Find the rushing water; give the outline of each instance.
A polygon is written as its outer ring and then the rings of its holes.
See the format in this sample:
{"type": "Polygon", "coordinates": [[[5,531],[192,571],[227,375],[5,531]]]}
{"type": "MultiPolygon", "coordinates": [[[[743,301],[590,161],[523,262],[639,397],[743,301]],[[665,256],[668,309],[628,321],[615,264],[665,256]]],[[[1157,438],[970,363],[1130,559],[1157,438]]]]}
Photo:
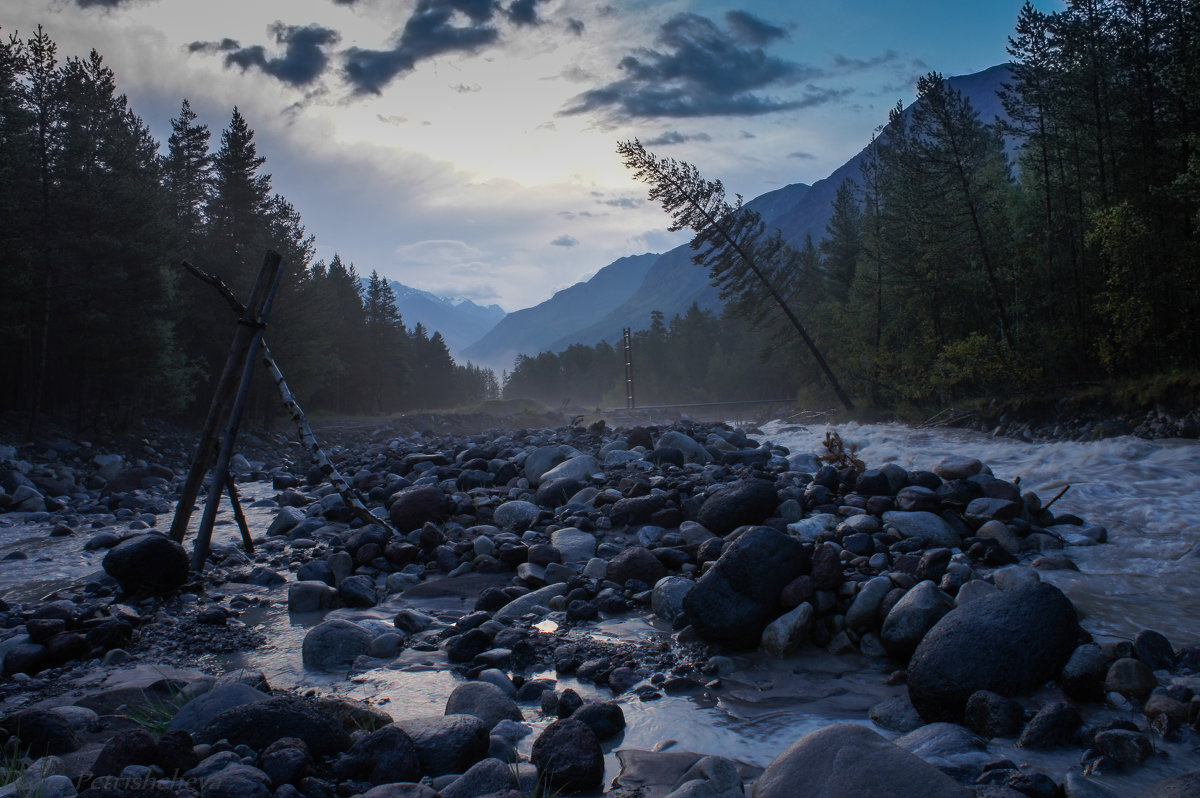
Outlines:
{"type": "MultiPolygon", "coordinates": [[[[1200,644],[1200,543],[1200,443],[1188,440],[1148,441],[1127,436],[1092,442],[1029,443],[956,429],[914,429],[906,426],[845,424],[833,428],[847,444],[857,444],[859,457],[870,467],[894,462],[908,469],[929,469],[946,456],[974,456],[990,466],[997,477],[1009,480],[1019,479],[1023,490],[1033,490],[1047,502],[1069,484],[1069,489],[1053,507],[1055,513],[1069,512],[1109,529],[1109,544],[1091,547],[1072,547],[1067,551],[1081,572],[1044,572],[1042,576],[1068,593],[1083,616],[1083,625],[1095,634],[1130,638],[1143,628],[1157,629],[1178,646],[1200,644]]],[[[802,428],[775,421],[762,429],[767,437],[797,452],[821,452],[826,427],[802,428]]]]}
{"type": "MultiPolygon", "coordinates": [[[[1200,644],[1200,615],[1195,612],[1200,593],[1200,445],[1192,441],[1147,441],[1126,437],[1093,442],[1030,443],[947,429],[922,430],[895,425],[798,426],[776,421],[763,427],[764,437],[800,453],[820,454],[827,429],[836,431],[870,467],[894,462],[910,469],[928,469],[949,455],[978,457],[997,475],[1038,493],[1046,502],[1069,485],[1053,511],[1070,512],[1109,529],[1109,544],[1067,549],[1081,571],[1044,572],[1042,577],[1064,589],[1080,610],[1085,628],[1100,637],[1131,637],[1145,627],[1159,630],[1177,646],[1200,644]]],[[[755,654],[736,658],[737,669],[724,677],[721,690],[644,702],[629,694],[619,697],[629,725],[623,735],[606,746],[607,784],[622,771],[616,751],[689,751],[721,754],[758,769],[802,735],[835,722],[868,723],[867,710],[878,701],[904,694],[904,688],[883,685],[888,663],[807,650],[781,661],[755,654]]],[[[229,584],[225,589],[270,595],[271,606],[246,610],[241,620],[259,626],[269,637],[265,647],[230,658],[225,667],[261,669],[275,686],[307,688],[373,700],[398,719],[440,713],[457,678],[441,669],[436,655],[406,650],[397,660],[360,673],[315,673],[302,667],[300,648],[305,632],[327,615],[288,615],[285,586],[269,590],[229,584]]],[[[83,553],[84,533],[73,538],[48,538],[49,523],[8,523],[0,516],[0,556],[20,548],[30,559],[4,562],[0,570],[0,596],[24,601],[97,571],[103,552],[83,553]]],[[[1132,794],[1165,775],[1200,768],[1200,755],[1183,745],[1164,745],[1171,757],[1157,757],[1136,773],[1099,780],[1116,794],[1132,794]]],[[[374,610],[334,610],[333,617],[390,619],[402,605],[451,616],[469,611],[474,603],[468,596],[394,598],[374,610]]],[[[992,741],[987,756],[1031,764],[1061,781],[1068,769],[1079,770],[1077,748],[1047,755],[1013,749],[1010,742],[992,741]]],[[[668,640],[671,633],[639,618],[606,620],[587,632],[623,639],[668,640]]],[[[248,508],[252,529],[259,535],[275,514],[271,507],[248,508]]],[[[219,518],[216,540],[227,545],[237,540],[236,529],[224,511],[219,518]]],[[[610,699],[609,692],[565,678],[558,688],[572,687],[585,697],[610,699]]],[[[243,487],[248,500],[271,495],[269,484],[243,487]]],[[[526,755],[537,731],[521,741],[526,755]]],[[[112,519],[118,531],[128,520],[112,519]]]]}

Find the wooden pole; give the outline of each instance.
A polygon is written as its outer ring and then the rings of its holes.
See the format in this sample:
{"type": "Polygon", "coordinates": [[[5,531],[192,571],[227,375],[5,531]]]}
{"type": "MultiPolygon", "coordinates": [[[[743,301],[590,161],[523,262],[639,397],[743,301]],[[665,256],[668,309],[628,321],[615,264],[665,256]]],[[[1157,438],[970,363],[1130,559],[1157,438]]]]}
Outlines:
{"type": "MultiPolygon", "coordinates": [[[[276,386],[285,409],[297,428],[301,443],[356,516],[365,523],[382,525],[393,533],[398,533],[388,520],[376,516],[369,511],[359,494],[340,473],[318,442],[305,414],[292,392],[265,339],[262,341],[261,354],[271,380],[276,386]]],[[[213,286],[240,317],[246,310],[227,285],[218,278],[203,271],[185,260],[182,265],[199,279],[213,286]]]]}
{"type": "Polygon", "coordinates": [[[241,535],[247,553],[254,554],[254,546],[245,515],[243,511],[235,481],[231,473],[225,472],[225,482],[227,491],[241,535]]]}
{"type": "Polygon", "coordinates": [[[213,527],[222,492],[225,488],[225,475],[228,473],[242,414],[249,394],[257,352],[261,343],[266,322],[278,287],[282,269],[282,257],[274,251],[268,251],[256,282],[246,314],[238,320],[239,326],[234,338],[239,345],[235,353],[243,366],[237,391],[220,443],[220,447],[190,564],[194,570],[200,571],[208,557],[213,527]]]}

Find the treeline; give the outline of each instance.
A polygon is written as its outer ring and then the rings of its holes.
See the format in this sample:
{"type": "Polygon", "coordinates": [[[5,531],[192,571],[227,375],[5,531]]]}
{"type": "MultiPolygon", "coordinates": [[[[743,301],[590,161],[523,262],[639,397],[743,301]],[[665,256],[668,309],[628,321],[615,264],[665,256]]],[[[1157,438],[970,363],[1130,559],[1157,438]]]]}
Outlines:
{"type": "Polygon", "coordinates": [[[1108,376],[1135,377],[1193,367],[1200,361],[1200,271],[1197,267],[1200,187],[1200,5],[1162,0],[1069,0],[1065,12],[1045,15],[1026,3],[1010,41],[1012,80],[1000,95],[1009,120],[982,120],[967,98],[933,72],[919,80],[919,100],[905,113],[898,106],[872,143],[858,179],[841,186],[824,242],[806,248],[795,284],[795,299],[807,312],[818,340],[854,393],[884,407],[905,403],[937,404],[957,397],[1004,394],[1108,376]],[[1014,161],[1006,153],[1005,138],[1019,143],[1014,161]]]}
{"type": "MultiPolygon", "coordinates": [[[[766,399],[773,400],[794,398],[799,387],[796,373],[763,335],[752,330],[743,320],[732,316],[720,317],[693,304],[683,316],[675,315],[668,324],[662,311],[652,311],[648,328],[634,333],[631,341],[635,399],[638,406],[766,399]]],[[[608,409],[626,406],[625,357],[623,346],[601,342],[592,347],[576,344],[558,353],[543,352],[535,356],[518,355],[512,370],[504,374],[504,398],[530,397],[556,407],[565,404],[608,409]]]]}
{"type": "MultiPolygon", "coordinates": [[[[40,29],[25,40],[13,34],[0,44],[0,371],[0,410],[28,411],[33,427],[43,412],[72,413],[79,431],[155,413],[205,412],[210,385],[224,362],[235,318],[212,288],[185,274],[179,265],[183,258],[222,278],[245,300],[267,249],[279,250],[288,264],[266,338],[305,408],[341,412],[384,412],[417,407],[444,407],[495,395],[499,387],[492,372],[454,363],[439,333],[406,328],[395,309],[390,288],[375,272],[364,290],[353,265],[314,261],[314,243],[295,208],[274,190],[246,118],[235,108],[214,150],[210,132],[183,99],[165,152],[117,89],[115,76],[98,53],[59,60],[56,44],[40,29]]],[[[268,416],[276,401],[262,385],[253,399],[255,412],[268,416]]]]}

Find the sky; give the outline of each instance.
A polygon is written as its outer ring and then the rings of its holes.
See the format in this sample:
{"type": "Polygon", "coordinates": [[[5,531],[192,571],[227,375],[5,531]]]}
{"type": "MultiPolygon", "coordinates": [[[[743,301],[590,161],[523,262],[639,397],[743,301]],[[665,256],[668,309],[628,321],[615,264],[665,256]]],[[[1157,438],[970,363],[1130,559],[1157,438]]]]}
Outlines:
{"type": "MultiPolygon", "coordinates": [[[[934,69],[947,76],[976,72],[1007,60],[1005,46],[1024,0],[739,0],[600,0],[43,0],[3,0],[0,35],[29,35],[40,23],[66,58],[97,50],[115,73],[119,88],[164,146],[184,97],[211,131],[214,148],[235,106],[247,118],[274,185],[298,210],[325,261],[337,253],[365,275],[372,271],[414,287],[514,310],[535,305],[621,256],[668,250],[688,238],[668,231],[669,219],[619,162],[616,142],[636,137],[655,154],[688,161],[748,199],[791,183],[819,181],[864,147],[896,101],[912,102],[916,78],[934,69]]],[[[1034,0],[1040,10],[1058,10],[1061,0],[1034,0]]]]}

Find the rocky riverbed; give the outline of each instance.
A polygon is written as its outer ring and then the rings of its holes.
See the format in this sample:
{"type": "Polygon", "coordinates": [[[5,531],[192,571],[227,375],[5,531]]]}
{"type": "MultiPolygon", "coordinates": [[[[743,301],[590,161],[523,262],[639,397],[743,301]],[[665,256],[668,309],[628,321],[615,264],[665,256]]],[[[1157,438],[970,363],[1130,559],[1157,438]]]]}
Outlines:
{"type": "Polygon", "coordinates": [[[861,463],[840,451],[790,452],[754,431],[714,424],[612,429],[598,425],[468,433],[428,426],[343,431],[333,456],[380,522],[363,523],[325,479],[279,439],[252,439],[236,465],[251,507],[257,550],[248,556],[225,531],[203,573],[188,572],[186,551],[157,532],[169,525],[187,448],[182,442],[147,439],[121,454],[73,444],[0,448],[0,555],[10,578],[0,578],[4,682],[0,684],[6,792],[23,795],[382,796],[510,796],[570,792],[681,796],[882,795],[1197,795],[1200,647],[1178,647],[1149,629],[1128,640],[1092,637],[1065,595],[1040,575],[1074,568],[1073,551],[1107,544],[1107,530],[1051,506],[969,456],[945,459],[927,471],[861,463]],[[678,708],[732,705],[756,700],[762,717],[820,701],[826,719],[770,746],[770,759],[742,755],[699,733],[705,717],[678,708]],[[355,689],[391,679],[405,687],[369,695],[355,689]],[[269,665],[290,657],[291,671],[269,665]]]}

